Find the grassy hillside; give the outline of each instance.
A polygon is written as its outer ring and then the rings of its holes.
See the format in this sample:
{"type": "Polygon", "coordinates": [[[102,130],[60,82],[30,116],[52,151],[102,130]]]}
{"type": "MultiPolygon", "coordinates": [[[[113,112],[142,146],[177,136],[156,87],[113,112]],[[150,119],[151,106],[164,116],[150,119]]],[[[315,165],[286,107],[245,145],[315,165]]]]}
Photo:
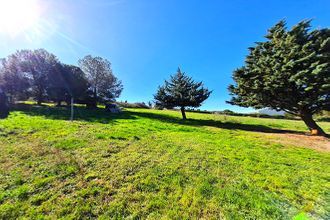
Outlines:
{"type": "MultiPolygon", "coordinates": [[[[95,218],[95,217],[120,219],[124,218],[137,219],[201,219],[291,219],[295,216],[319,219],[330,217],[326,208],[329,204],[329,171],[330,155],[328,151],[308,148],[318,148],[318,144],[328,144],[328,140],[322,139],[316,141],[301,134],[307,130],[301,121],[250,118],[191,113],[187,113],[189,120],[185,122],[180,121],[180,112],[134,109],[130,109],[120,114],[112,115],[101,110],[88,110],[78,108],[75,122],[67,121],[70,113],[64,108],[22,106],[11,114],[9,118],[0,121],[0,219],[8,219],[23,216],[30,218],[95,218]]],[[[330,134],[330,123],[322,122],[321,126],[330,134]]]]}

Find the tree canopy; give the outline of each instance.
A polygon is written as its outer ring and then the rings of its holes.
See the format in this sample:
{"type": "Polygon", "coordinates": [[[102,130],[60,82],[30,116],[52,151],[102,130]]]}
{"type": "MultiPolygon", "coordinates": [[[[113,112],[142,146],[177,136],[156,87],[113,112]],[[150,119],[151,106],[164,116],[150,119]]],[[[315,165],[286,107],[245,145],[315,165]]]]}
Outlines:
{"type": "Polygon", "coordinates": [[[77,99],[81,99],[85,97],[89,88],[89,84],[83,71],[78,67],[73,65],[61,64],[57,71],[51,73],[48,77],[48,83],[47,90],[48,98],[53,101],[58,103],[59,106],[63,100],[69,104],[71,98],[77,99]]]}
{"type": "Polygon", "coordinates": [[[83,69],[73,65],[62,64],[55,55],[43,49],[36,50],[20,50],[10,55],[6,58],[0,60],[0,86],[3,92],[7,95],[9,101],[13,103],[18,100],[26,100],[33,97],[40,105],[44,101],[53,101],[60,105],[62,101],[69,103],[71,98],[73,98],[80,103],[95,107],[97,102],[103,102],[112,101],[119,96],[123,88],[121,82],[113,75],[110,62],[100,57],[95,57],[87,56],[79,62],[83,69]]]}
{"type": "Polygon", "coordinates": [[[2,89],[3,92],[7,95],[10,102],[14,102],[16,100],[23,99],[27,99],[30,95],[30,83],[29,76],[22,71],[20,67],[21,64],[20,59],[19,52],[15,52],[17,53],[10,55],[6,58],[1,60],[0,71],[0,85],[2,89]]]}
{"type": "Polygon", "coordinates": [[[180,107],[183,119],[186,119],[185,111],[185,107],[197,107],[201,106],[202,102],[208,98],[211,93],[208,89],[203,87],[203,82],[195,82],[192,78],[188,76],[178,68],[177,73],[170,77],[170,81],[165,81],[164,85],[159,87],[157,92],[154,96],[155,102],[157,106],[165,108],[169,108],[180,107]]]}
{"type": "Polygon", "coordinates": [[[321,111],[330,109],[330,29],[319,29],[310,31],[310,21],[303,21],[294,26],[291,30],[287,29],[285,21],[280,21],[268,31],[265,42],[257,42],[255,46],[249,48],[249,54],[246,58],[244,66],[234,71],[233,76],[235,84],[229,86],[229,91],[233,97],[229,103],[245,107],[253,107],[257,109],[268,107],[277,110],[281,110],[301,117],[308,127],[314,133],[325,134],[323,130],[316,124],[312,117],[316,113],[321,111]]]}
{"type": "Polygon", "coordinates": [[[114,99],[119,97],[123,89],[122,82],[115,77],[112,71],[111,64],[108,60],[100,57],[93,57],[90,55],[88,55],[83,58],[79,60],[79,64],[80,68],[84,71],[89,82],[91,91],[92,91],[94,103],[95,107],[97,102],[106,102],[113,101],[114,99]]]}
{"type": "Polygon", "coordinates": [[[59,61],[55,55],[43,49],[36,50],[21,50],[16,53],[19,60],[19,64],[18,66],[20,69],[29,79],[31,90],[33,96],[38,103],[39,104],[47,98],[47,94],[46,91],[48,83],[47,82],[49,75],[55,72],[59,71],[60,65],[59,61]]]}
{"type": "Polygon", "coordinates": [[[48,85],[48,78],[53,72],[58,72],[61,65],[56,56],[50,53],[43,49],[39,49],[35,50],[20,50],[2,60],[2,64],[0,70],[0,83],[3,89],[9,96],[10,101],[12,102],[16,99],[25,99],[31,96],[40,104],[43,101],[47,99],[47,94],[46,90],[48,85]]]}

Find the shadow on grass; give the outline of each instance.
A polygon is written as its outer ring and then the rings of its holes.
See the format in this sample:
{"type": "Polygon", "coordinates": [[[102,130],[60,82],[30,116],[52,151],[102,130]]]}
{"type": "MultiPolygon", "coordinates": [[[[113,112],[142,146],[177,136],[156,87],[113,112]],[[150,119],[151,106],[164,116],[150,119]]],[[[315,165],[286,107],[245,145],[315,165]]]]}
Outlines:
{"type": "MultiPolygon", "coordinates": [[[[134,119],[132,115],[128,112],[124,112],[117,114],[112,114],[107,112],[103,109],[97,108],[99,109],[88,109],[84,107],[75,106],[74,111],[74,120],[79,121],[94,122],[106,124],[110,123],[114,123],[116,119],[134,119]]],[[[12,109],[15,111],[19,111],[23,112],[28,115],[33,116],[43,116],[50,119],[65,120],[69,120],[71,113],[69,107],[64,107],[42,106],[27,104],[20,103],[13,106],[12,109]]]]}
{"type": "Polygon", "coordinates": [[[132,115],[140,117],[148,118],[156,120],[158,120],[170,123],[174,123],[183,125],[198,126],[207,126],[225,129],[234,130],[238,130],[251,131],[267,133],[281,133],[302,134],[306,134],[305,132],[290,130],[273,128],[263,125],[246,124],[231,122],[224,122],[208,119],[189,119],[185,120],[185,121],[180,118],[172,116],[152,113],[150,112],[130,112],[132,115]]]}
{"type": "MultiPolygon", "coordinates": [[[[115,123],[116,119],[136,119],[139,117],[162,121],[163,122],[176,124],[194,126],[208,126],[225,129],[234,130],[239,130],[260,132],[267,133],[281,133],[302,134],[306,134],[305,132],[281,129],[272,128],[264,125],[244,124],[232,122],[224,122],[207,119],[188,119],[184,121],[178,117],[168,115],[152,113],[153,112],[139,112],[127,110],[117,114],[112,114],[107,112],[103,109],[87,109],[84,107],[75,107],[75,113],[74,120],[102,123],[105,124],[111,123],[115,123]]],[[[70,110],[66,107],[39,106],[35,105],[27,104],[16,104],[12,110],[21,111],[28,115],[35,116],[43,116],[50,119],[66,120],[70,120],[70,110]]]]}

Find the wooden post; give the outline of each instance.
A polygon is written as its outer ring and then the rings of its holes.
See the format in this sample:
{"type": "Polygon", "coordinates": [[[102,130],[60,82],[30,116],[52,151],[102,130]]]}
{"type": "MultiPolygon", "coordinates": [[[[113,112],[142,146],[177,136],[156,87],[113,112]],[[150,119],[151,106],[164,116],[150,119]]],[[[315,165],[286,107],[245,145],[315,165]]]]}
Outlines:
{"type": "Polygon", "coordinates": [[[70,121],[73,121],[74,113],[74,99],[75,98],[71,97],[71,114],[70,121]]]}

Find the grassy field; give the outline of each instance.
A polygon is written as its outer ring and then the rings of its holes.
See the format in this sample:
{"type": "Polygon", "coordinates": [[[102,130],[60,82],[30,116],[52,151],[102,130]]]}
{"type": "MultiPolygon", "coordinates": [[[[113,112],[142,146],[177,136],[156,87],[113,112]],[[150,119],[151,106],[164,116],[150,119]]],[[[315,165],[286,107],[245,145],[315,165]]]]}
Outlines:
{"type": "MultiPolygon", "coordinates": [[[[29,105],[22,105],[11,113],[9,118],[0,121],[0,219],[13,219],[19,217],[31,219],[77,218],[84,219],[90,218],[113,219],[284,219],[329,219],[329,204],[330,156],[329,151],[320,149],[314,145],[330,143],[325,139],[313,139],[302,134],[307,129],[301,121],[250,118],[205,114],[187,113],[189,120],[185,122],[181,121],[179,112],[135,109],[128,109],[120,114],[112,115],[101,110],[87,110],[77,107],[75,122],[67,121],[70,114],[66,108],[40,107],[29,105]]],[[[321,126],[330,134],[330,122],[321,122],[321,126]]]]}

